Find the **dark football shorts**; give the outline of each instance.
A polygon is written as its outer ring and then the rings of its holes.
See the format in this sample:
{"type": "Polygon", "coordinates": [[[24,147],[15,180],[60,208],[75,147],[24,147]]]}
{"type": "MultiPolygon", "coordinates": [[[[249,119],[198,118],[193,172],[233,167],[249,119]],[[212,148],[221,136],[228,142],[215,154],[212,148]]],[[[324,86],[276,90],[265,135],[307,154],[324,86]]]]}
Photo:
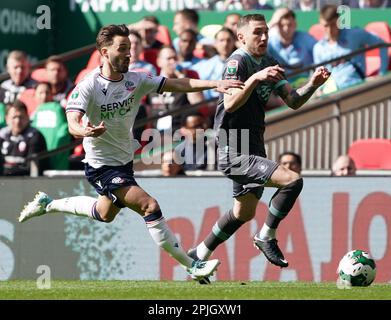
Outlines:
{"type": "Polygon", "coordinates": [[[224,173],[223,174],[233,181],[233,197],[235,198],[252,192],[259,200],[263,193],[264,185],[271,177],[273,173],[278,167],[278,163],[263,157],[255,155],[240,154],[226,151],[222,148],[218,148],[218,169],[224,173]]]}
{"type": "Polygon", "coordinates": [[[96,169],[92,167],[87,163],[85,165],[85,173],[86,177],[89,182],[95,189],[100,195],[105,195],[111,199],[114,205],[120,208],[124,208],[125,206],[113,193],[115,190],[125,186],[138,186],[137,182],[135,181],[133,167],[133,163],[132,161],[122,166],[106,166],[106,165],[96,169]]]}

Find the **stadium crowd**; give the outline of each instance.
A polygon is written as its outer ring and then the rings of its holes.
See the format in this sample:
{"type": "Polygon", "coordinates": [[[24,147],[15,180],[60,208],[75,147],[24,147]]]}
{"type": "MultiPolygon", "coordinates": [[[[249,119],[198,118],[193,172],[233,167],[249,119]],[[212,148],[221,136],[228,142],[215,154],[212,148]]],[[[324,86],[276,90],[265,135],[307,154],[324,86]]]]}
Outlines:
{"type": "MultiPolygon", "coordinates": [[[[29,175],[28,157],[35,153],[54,149],[70,143],[74,138],[68,133],[65,112],[66,101],[75,86],[89,73],[101,65],[100,56],[97,51],[92,53],[85,68],[78,73],[74,80],[70,79],[66,65],[56,56],[49,57],[44,67],[32,71],[26,54],[18,49],[9,53],[6,64],[10,79],[0,83],[0,175],[29,175]]],[[[129,70],[173,78],[186,77],[207,80],[221,79],[226,60],[237,48],[236,26],[241,15],[230,10],[273,10],[276,6],[272,3],[250,0],[246,1],[227,0],[223,1],[203,1],[204,9],[223,11],[228,11],[223,25],[210,24],[199,29],[199,15],[195,9],[184,9],[177,12],[173,20],[173,40],[167,27],[160,24],[156,16],[146,16],[136,23],[130,24],[131,59],[129,70]]],[[[283,7],[276,9],[268,24],[269,28],[268,53],[286,70],[285,75],[293,87],[297,87],[308,79],[312,72],[306,71],[299,73],[295,72],[314,63],[320,63],[347,54],[364,47],[384,42],[380,37],[362,28],[339,29],[337,6],[325,4],[320,10],[319,23],[322,33],[297,31],[295,10],[314,10],[314,0],[299,0],[293,2],[292,9],[283,7]]],[[[207,170],[206,159],[198,159],[195,153],[196,129],[212,128],[218,95],[215,91],[209,90],[204,92],[151,94],[143,98],[136,122],[151,116],[162,116],[134,130],[134,137],[140,141],[143,130],[147,128],[156,128],[162,135],[177,130],[190,137],[177,146],[171,146],[170,151],[162,154],[164,175],[186,174],[187,170],[207,170]],[[173,169],[166,164],[179,156],[185,161],[173,169]],[[198,106],[172,115],[165,113],[191,105],[198,106]]],[[[358,55],[351,59],[338,61],[326,66],[332,71],[331,79],[320,89],[321,94],[331,93],[362,82],[369,76],[364,55],[358,55]]],[[[82,146],[77,146],[74,150],[61,153],[40,164],[40,173],[45,169],[81,169],[83,154],[82,146]]],[[[390,0],[346,0],[343,4],[357,8],[390,7],[390,0]]],[[[389,69],[390,63],[386,47],[380,50],[381,66],[375,73],[383,76],[389,69]]],[[[270,110],[285,104],[277,96],[269,100],[266,110],[270,110]]],[[[301,168],[301,156],[288,152],[285,156],[295,158],[299,172],[301,168]]],[[[202,145],[207,148],[205,140],[202,145]]]]}

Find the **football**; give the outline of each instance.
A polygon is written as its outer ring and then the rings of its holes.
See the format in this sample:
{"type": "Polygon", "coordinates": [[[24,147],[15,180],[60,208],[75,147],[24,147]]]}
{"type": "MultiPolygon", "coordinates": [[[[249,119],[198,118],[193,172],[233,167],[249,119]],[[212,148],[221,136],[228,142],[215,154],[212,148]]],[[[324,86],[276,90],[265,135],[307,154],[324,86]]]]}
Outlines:
{"type": "Polygon", "coordinates": [[[376,274],[376,265],[374,260],[369,253],[362,250],[352,250],[345,254],[341,260],[338,267],[337,272],[338,273],[337,286],[343,288],[355,286],[368,286],[374,281],[376,274]]]}

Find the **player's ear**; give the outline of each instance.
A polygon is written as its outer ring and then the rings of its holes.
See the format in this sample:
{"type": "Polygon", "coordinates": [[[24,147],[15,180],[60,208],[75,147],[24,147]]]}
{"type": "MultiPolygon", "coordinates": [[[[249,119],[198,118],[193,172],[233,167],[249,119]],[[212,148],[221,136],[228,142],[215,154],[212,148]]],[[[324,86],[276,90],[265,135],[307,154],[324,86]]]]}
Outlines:
{"type": "Polygon", "coordinates": [[[108,59],[108,51],[107,47],[102,47],[100,51],[101,55],[106,58],[108,59]]]}
{"type": "Polygon", "coordinates": [[[243,33],[238,31],[237,36],[237,37],[240,42],[240,43],[245,44],[245,41],[243,33]]]}

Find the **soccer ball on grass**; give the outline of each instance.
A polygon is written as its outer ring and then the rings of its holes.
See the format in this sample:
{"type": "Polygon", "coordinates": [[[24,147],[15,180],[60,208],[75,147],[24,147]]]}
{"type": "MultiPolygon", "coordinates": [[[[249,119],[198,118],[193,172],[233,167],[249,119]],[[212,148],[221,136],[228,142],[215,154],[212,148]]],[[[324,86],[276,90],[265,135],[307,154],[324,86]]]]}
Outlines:
{"type": "Polygon", "coordinates": [[[374,281],[376,274],[376,265],[374,259],[370,255],[370,254],[362,250],[352,250],[345,254],[341,260],[338,267],[337,271],[338,275],[337,286],[340,288],[345,288],[355,286],[368,286],[374,281]]]}

